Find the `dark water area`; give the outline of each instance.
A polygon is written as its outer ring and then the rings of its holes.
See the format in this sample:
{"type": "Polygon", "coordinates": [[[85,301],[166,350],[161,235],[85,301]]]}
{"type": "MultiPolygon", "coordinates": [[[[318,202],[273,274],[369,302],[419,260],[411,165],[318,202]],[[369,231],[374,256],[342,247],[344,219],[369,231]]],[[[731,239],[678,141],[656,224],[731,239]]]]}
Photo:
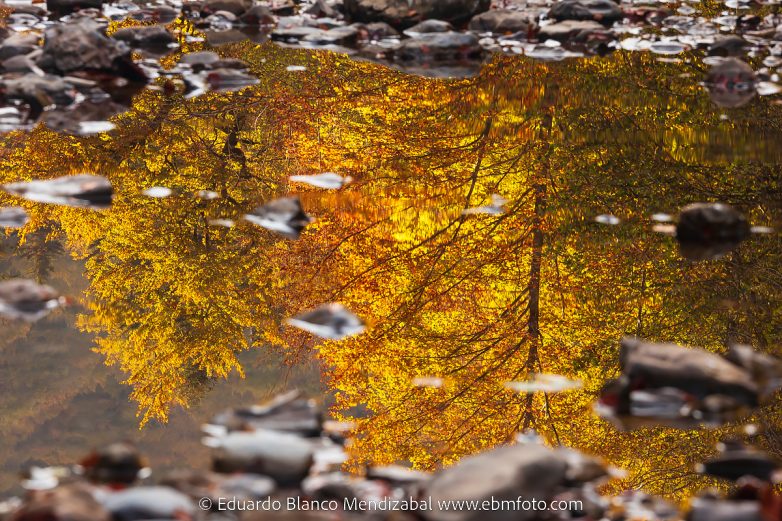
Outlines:
{"type": "MultiPolygon", "coordinates": [[[[725,7],[703,3],[703,22],[717,24],[703,34],[657,25],[643,26],[638,44],[617,28],[590,42],[613,42],[610,51],[563,41],[516,35],[514,42],[480,40],[481,52],[446,62],[420,58],[405,61],[362,43],[347,49],[285,41],[209,41],[203,18],[172,21],[170,51],[153,56],[138,48],[132,58],[150,80],[125,101],[85,91],[62,107],[53,91],[39,116],[29,92],[8,104],[0,145],[0,182],[12,183],[94,173],[110,183],[114,195],[99,209],[81,200],[33,201],[11,188],[0,194],[0,205],[23,207],[30,218],[18,229],[8,229],[0,251],[0,279],[25,278],[53,286],[69,302],[34,323],[0,317],[0,497],[17,494],[20,467],[77,463],[89,450],[123,438],[137,442],[157,473],[180,465],[204,470],[210,463],[199,427],[220,410],[263,402],[277,393],[296,388],[326,408],[328,417],[354,424],[349,469],[397,462],[431,471],[513,439],[519,430],[534,429],[550,444],[574,447],[628,471],[604,491],[640,489],[679,501],[719,482],[695,472],[695,465],[716,453],[716,441],[757,429],[752,442],[775,457],[782,457],[782,416],[773,376],[756,374],[753,403],[729,404],[716,412],[691,389],[683,396],[638,395],[634,408],[670,417],[637,425],[594,410],[607,382],[620,376],[620,338],[631,337],[703,348],[709,355],[683,364],[696,372],[741,343],[772,356],[782,355],[782,240],[782,103],[775,86],[777,46],[771,35],[749,34],[775,28],[777,6],[761,6],[756,26],[738,30],[754,45],[742,57],[755,73],[712,71],[731,63],[725,55],[709,55],[725,7]],[[291,318],[328,303],[338,303],[361,319],[359,333],[345,338],[298,330],[291,318]],[[685,244],[683,231],[693,203],[724,203],[711,222],[693,225],[706,239],[685,244]],[[328,173],[331,184],[319,187],[303,176],[328,173]],[[72,103],[98,106],[87,114],[72,103]]],[[[113,96],[116,90],[91,70],[85,78],[113,96]]]]}
{"type": "MultiPolygon", "coordinates": [[[[317,363],[305,361],[295,367],[286,366],[281,355],[273,353],[246,353],[240,358],[246,374],[244,380],[235,375],[210,387],[209,393],[195,401],[189,408],[176,410],[165,425],[156,422],[140,431],[135,408],[129,404],[129,389],[121,383],[125,379],[121,372],[103,365],[101,358],[92,351],[93,340],[76,327],[77,315],[85,311],[77,306],[59,313],[33,325],[3,321],[2,374],[2,455],[0,462],[0,498],[20,494],[19,472],[28,466],[67,465],[80,461],[89,451],[117,441],[133,441],[162,470],[184,465],[199,469],[208,469],[208,449],[201,444],[200,425],[213,415],[225,409],[228,404],[261,402],[289,387],[299,388],[314,396],[321,393],[317,363]]],[[[14,236],[3,240],[2,269],[8,277],[37,276],[64,293],[78,295],[86,289],[83,262],[70,259],[57,240],[45,241],[46,234],[38,234],[22,247],[14,236]]]]}

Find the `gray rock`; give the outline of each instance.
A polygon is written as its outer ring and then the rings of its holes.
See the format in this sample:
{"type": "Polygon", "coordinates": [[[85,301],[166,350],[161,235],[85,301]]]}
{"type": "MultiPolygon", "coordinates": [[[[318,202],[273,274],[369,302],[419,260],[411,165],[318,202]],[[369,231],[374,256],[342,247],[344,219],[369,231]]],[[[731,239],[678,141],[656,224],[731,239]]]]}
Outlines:
{"type": "Polygon", "coordinates": [[[232,432],[222,437],[211,439],[210,445],[214,447],[213,458],[213,471],[230,474],[237,472],[247,472],[269,476],[282,486],[296,485],[307,476],[313,460],[313,449],[311,444],[297,436],[273,431],[260,430],[252,432],[232,432]]]}
{"type": "Polygon", "coordinates": [[[406,28],[426,19],[437,19],[457,24],[467,22],[472,16],[488,10],[490,6],[490,0],[414,0],[410,2],[406,0],[346,0],[344,5],[346,13],[351,21],[364,22],[385,22],[395,27],[406,28]]]}
{"type": "Polygon", "coordinates": [[[687,518],[690,521],[763,521],[766,517],[762,515],[761,508],[761,503],[756,500],[734,501],[706,498],[699,498],[693,501],[691,509],[687,518]]]}
{"type": "Polygon", "coordinates": [[[735,58],[728,58],[711,68],[707,75],[705,83],[713,102],[720,107],[731,108],[737,108],[749,103],[756,94],[756,77],[754,71],[747,63],[735,58]]]}
{"type": "Polygon", "coordinates": [[[298,391],[291,392],[279,395],[266,404],[232,409],[219,413],[212,418],[209,425],[224,428],[229,431],[271,430],[285,432],[311,437],[320,436],[322,429],[322,411],[313,401],[301,398],[298,391]]]}
{"type": "Polygon", "coordinates": [[[357,40],[359,35],[359,31],[357,28],[350,26],[346,26],[342,27],[338,27],[318,33],[314,33],[309,34],[302,39],[302,41],[323,45],[329,44],[348,45],[353,45],[357,40]]]}
{"type": "Polygon", "coordinates": [[[718,37],[714,43],[709,46],[708,51],[708,55],[713,56],[721,56],[726,57],[731,56],[736,57],[744,55],[749,44],[746,40],[739,36],[733,35],[728,36],[718,37]]]}
{"type": "Polygon", "coordinates": [[[22,4],[8,5],[4,3],[0,3],[0,8],[7,9],[11,10],[12,14],[23,14],[32,15],[38,18],[42,18],[48,14],[46,10],[39,6],[31,4],[22,4]]]}
{"type": "Polygon", "coordinates": [[[310,15],[320,18],[322,17],[335,18],[339,15],[338,11],[324,0],[316,0],[313,4],[306,8],[303,12],[310,15]]]}
{"type": "Polygon", "coordinates": [[[127,27],[114,32],[111,37],[117,40],[124,41],[134,48],[156,49],[163,48],[176,41],[173,35],[162,25],[153,25],[149,26],[127,27]]]}
{"type": "Polygon", "coordinates": [[[79,18],[70,22],[56,25],[46,30],[43,53],[38,62],[39,67],[47,71],[64,74],[76,71],[87,71],[106,72],[121,76],[133,81],[146,81],[143,73],[133,62],[130,55],[131,49],[127,44],[107,37],[99,24],[89,18],[79,18]]]}
{"type": "Polygon", "coordinates": [[[428,521],[529,521],[541,519],[542,511],[501,508],[484,511],[456,510],[441,510],[437,508],[438,502],[456,500],[491,500],[515,502],[518,497],[545,501],[567,490],[571,484],[581,483],[606,475],[599,463],[574,451],[563,449],[553,450],[538,444],[531,443],[500,447],[477,455],[464,458],[457,465],[438,472],[424,487],[424,497],[431,497],[434,510],[422,512],[428,521]]]}
{"type": "Polygon", "coordinates": [[[215,46],[244,41],[248,39],[248,35],[245,33],[237,29],[230,29],[228,30],[210,30],[204,31],[207,41],[210,45],[215,46]]]}
{"type": "Polygon", "coordinates": [[[528,32],[535,24],[526,13],[501,9],[495,9],[480,14],[472,18],[469,24],[469,29],[478,32],[489,32],[503,34],[515,33],[519,32],[524,33],[528,32]]]}
{"type": "Polygon", "coordinates": [[[34,71],[35,65],[30,58],[25,55],[17,55],[2,61],[2,69],[6,72],[21,72],[25,73],[34,71]]]}
{"type": "Polygon", "coordinates": [[[610,0],[563,0],[553,5],[549,11],[547,16],[558,21],[565,20],[594,20],[603,23],[612,23],[623,18],[623,13],[617,4],[610,0]]]}
{"type": "Polygon", "coordinates": [[[226,11],[238,16],[244,13],[254,6],[252,0],[206,0],[201,7],[201,12],[207,14],[212,14],[221,11],[226,11]]]}
{"type": "Polygon", "coordinates": [[[448,22],[440,20],[430,19],[419,23],[405,30],[404,33],[409,36],[415,36],[420,34],[449,32],[454,31],[454,27],[448,22]]]}
{"type": "Polygon", "coordinates": [[[20,33],[14,32],[0,44],[0,60],[4,60],[15,56],[28,54],[38,48],[39,35],[32,33],[20,33]]]}
{"type": "Polygon", "coordinates": [[[373,23],[365,24],[356,23],[352,25],[360,30],[360,38],[363,40],[378,40],[397,37],[399,36],[399,32],[387,23],[383,22],[377,22],[373,23]]]}
{"type": "Polygon", "coordinates": [[[187,496],[172,488],[160,486],[130,487],[120,491],[107,494],[102,498],[102,502],[106,509],[112,514],[112,518],[116,521],[132,521],[156,519],[178,519],[178,516],[191,516],[197,511],[194,504],[187,496]]]}
{"type": "Polygon", "coordinates": [[[633,338],[624,338],[621,343],[620,364],[623,374],[628,376],[630,380],[644,379],[648,387],[672,387],[682,389],[696,396],[703,396],[715,392],[721,392],[732,396],[749,405],[757,404],[758,388],[748,372],[718,355],[701,349],[687,348],[670,343],[649,343],[633,338]]]}
{"type": "Polygon", "coordinates": [[[317,38],[322,36],[326,31],[320,28],[304,26],[298,26],[300,27],[282,28],[277,27],[271,34],[271,38],[276,41],[291,42],[301,41],[307,37],[317,38]]]}
{"type": "Polygon", "coordinates": [[[605,27],[599,23],[591,20],[583,21],[566,20],[561,22],[541,27],[538,34],[538,39],[542,41],[549,39],[560,41],[566,41],[579,38],[586,34],[605,31],[605,27]]]}
{"type": "Polygon", "coordinates": [[[184,53],[180,59],[180,63],[190,65],[193,69],[200,68],[205,68],[214,63],[220,61],[220,56],[216,53],[212,51],[198,51],[200,52],[184,53]]]}
{"type": "Polygon", "coordinates": [[[22,100],[31,107],[31,118],[37,119],[44,107],[52,104],[61,105],[68,105],[74,101],[76,93],[72,85],[68,83],[58,76],[48,75],[42,77],[31,73],[20,76],[7,76],[0,79],[0,88],[4,93],[4,98],[22,100]]]}
{"type": "Polygon", "coordinates": [[[274,23],[274,17],[271,11],[267,6],[258,4],[252,7],[242,14],[239,19],[243,24],[255,26],[260,25],[270,25],[274,23]]]}
{"type": "Polygon", "coordinates": [[[394,51],[394,59],[405,61],[439,61],[477,59],[482,58],[483,50],[479,44],[476,36],[470,33],[446,32],[448,33],[426,33],[419,36],[402,41],[400,47],[394,51]]]}
{"type": "Polygon", "coordinates": [[[278,16],[290,16],[295,14],[296,8],[295,3],[291,0],[281,0],[277,1],[273,1],[270,7],[271,11],[278,16]]]}

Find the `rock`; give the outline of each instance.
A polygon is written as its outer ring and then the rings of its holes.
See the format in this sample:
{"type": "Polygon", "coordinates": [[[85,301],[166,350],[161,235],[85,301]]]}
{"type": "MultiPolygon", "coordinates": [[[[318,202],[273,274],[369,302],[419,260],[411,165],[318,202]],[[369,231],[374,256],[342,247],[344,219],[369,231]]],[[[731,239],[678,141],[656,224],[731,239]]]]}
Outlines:
{"type": "Polygon", "coordinates": [[[782,361],[768,354],[759,352],[749,345],[733,344],[729,348],[725,358],[731,362],[749,371],[754,381],[757,382],[765,393],[773,392],[780,384],[782,377],[782,361]]]}
{"type": "Polygon", "coordinates": [[[756,405],[758,401],[758,387],[747,372],[716,354],[698,348],[686,348],[670,343],[648,343],[632,338],[624,338],[621,343],[621,348],[619,357],[622,373],[632,381],[643,380],[644,388],[663,387],[672,387],[683,390],[695,396],[704,396],[717,392],[729,395],[748,405],[756,405]]]}
{"type": "Polygon", "coordinates": [[[470,30],[478,32],[489,32],[501,34],[518,33],[527,33],[535,24],[526,13],[501,9],[494,9],[480,14],[472,18],[468,26],[470,30]]]}
{"type": "Polygon", "coordinates": [[[301,40],[321,45],[331,44],[346,45],[353,45],[357,40],[359,35],[359,31],[357,28],[350,26],[346,26],[342,27],[338,27],[318,33],[310,33],[301,40]]]}
{"type": "Polygon", "coordinates": [[[625,8],[624,11],[624,17],[633,23],[646,23],[655,25],[659,25],[665,19],[673,15],[673,13],[668,7],[644,6],[637,6],[639,7],[625,8]]]}
{"type": "Polygon", "coordinates": [[[718,37],[716,41],[708,47],[708,55],[713,56],[721,56],[725,57],[732,56],[736,57],[744,55],[749,44],[748,42],[739,36],[733,35],[730,36],[718,37]]]}
{"type": "Polygon", "coordinates": [[[55,15],[60,16],[82,10],[91,8],[96,9],[101,9],[103,4],[103,0],[46,0],[47,9],[55,15]]]}
{"type": "Polygon", "coordinates": [[[276,28],[271,34],[272,40],[286,42],[297,42],[306,38],[306,37],[319,38],[327,31],[315,27],[301,26],[300,27],[284,28],[276,28]]]}
{"type": "Polygon", "coordinates": [[[98,502],[94,498],[92,489],[84,484],[77,483],[57,487],[43,494],[38,494],[31,497],[17,510],[8,517],[9,521],[38,521],[42,520],[63,521],[111,521],[110,513],[98,502]]]}
{"type": "Polygon", "coordinates": [[[1,64],[3,71],[8,72],[14,72],[29,73],[34,71],[37,67],[27,55],[19,55],[3,60],[1,64]]]}
{"type": "Polygon", "coordinates": [[[23,14],[32,15],[37,18],[41,18],[45,17],[48,13],[45,9],[39,6],[32,4],[18,4],[8,5],[4,3],[0,3],[0,9],[10,9],[12,14],[23,14]]]}
{"type": "Polygon", "coordinates": [[[763,397],[779,387],[779,380],[775,381],[772,388],[767,389],[754,379],[749,371],[716,354],[697,348],[687,348],[669,343],[649,343],[633,338],[625,338],[621,340],[620,358],[621,376],[605,385],[597,408],[602,415],[619,419],[623,425],[635,426],[652,425],[666,425],[683,428],[704,423],[718,425],[745,415],[760,404],[763,397]]]}
{"type": "Polygon", "coordinates": [[[194,504],[187,496],[172,488],[161,486],[141,486],[127,489],[105,495],[102,499],[103,506],[111,513],[113,521],[131,521],[173,519],[191,519],[197,510],[194,504]]]}
{"type": "Polygon", "coordinates": [[[271,4],[270,9],[276,16],[290,16],[294,15],[296,11],[296,7],[295,3],[291,0],[272,0],[271,4]]]}
{"type": "Polygon", "coordinates": [[[181,56],[179,63],[189,65],[194,70],[207,68],[220,60],[220,56],[216,52],[210,51],[197,51],[199,52],[186,53],[181,56]]]}
{"type": "Polygon", "coordinates": [[[768,483],[772,482],[774,472],[779,469],[779,462],[769,455],[735,441],[731,441],[720,444],[724,447],[721,454],[704,462],[698,469],[702,474],[721,478],[735,482],[748,476],[768,483]]]}
{"type": "Polygon", "coordinates": [[[81,463],[86,477],[95,483],[127,485],[131,484],[139,479],[141,471],[146,465],[138,449],[133,445],[127,442],[118,442],[92,452],[81,463]]]}
{"type": "Polygon", "coordinates": [[[252,75],[246,73],[241,70],[234,69],[216,68],[213,67],[202,73],[205,84],[210,91],[221,92],[234,92],[258,83],[258,78],[252,75]]]}
{"type": "Polygon", "coordinates": [[[325,17],[330,18],[335,18],[339,16],[339,12],[333,7],[326,2],[326,0],[316,0],[315,2],[302,11],[305,13],[319,18],[325,17]]]}
{"type": "Polygon", "coordinates": [[[42,17],[37,16],[32,14],[22,13],[12,13],[6,20],[5,18],[5,23],[11,26],[18,26],[33,27],[42,22],[42,17]]]}
{"type": "Polygon", "coordinates": [[[146,81],[145,75],[133,62],[130,55],[131,51],[127,44],[106,37],[101,27],[94,21],[87,18],[79,18],[69,22],[56,25],[46,30],[43,51],[37,65],[44,70],[60,74],[66,74],[78,71],[87,71],[107,73],[123,77],[129,80],[139,82],[146,81]]]}
{"type": "Polygon", "coordinates": [[[563,0],[553,5],[546,16],[557,21],[568,20],[594,20],[605,24],[609,24],[622,19],[623,14],[618,5],[611,0],[563,0]]]}
{"type": "Polygon", "coordinates": [[[542,501],[548,500],[572,487],[576,488],[584,483],[583,477],[605,476],[605,472],[583,472],[578,469],[601,467],[598,463],[574,451],[563,449],[553,450],[535,443],[501,447],[461,459],[459,464],[437,472],[429,482],[424,485],[423,497],[431,497],[434,510],[422,512],[424,518],[430,521],[531,521],[541,519],[539,510],[494,509],[490,512],[463,510],[439,510],[438,502],[463,500],[470,501],[497,500],[514,502],[520,497],[542,501]]]}
{"type": "Polygon", "coordinates": [[[483,48],[479,45],[477,36],[469,33],[446,32],[448,33],[428,33],[402,41],[400,47],[394,51],[394,59],[404,61],[438,61],[480,59],[483,54],[483,48]]]}
{"type": "Polygon", "coordinates": [[[293,433],[303,436],[320,436],[322,429],[322,412],[318,406],[310,400],[299,398],[299,391],[293,391],[278,396],[268,403],[249,407],[232,409],[218,414],[208,424],[223,427],[230,431],[270,430],[293,433]]]}
{"type": "Polygon", "coordinates": [[[681,210],[676,228],[676,237],[679,243],[682,255],[691,260],[701,260],[718,258],[735,248],[750,235],[750,226],[743,214],[728,205],[720,203],[697,203],[687,206],[681,210]]]}
{"type": "Polygon", "coordinates": [[[217,46],[244,41],[248,39],[248,35],[245,33],[237,29],[231,29],[227,30],[208,30],[204,32],[208,45],[217,46]]]}
{"type": "Polygon", "coordinates": [[[440,20],[430,19],[419,23],[405,30],[403,34],[413,37],[421,34],[432,33],[453,32],[454,28],[450,23],[440,20]]]}
{"type": "Polygon", "coordinates": [[[239,19],[243,24],[252,26],[265,25],[272,25],[274,22],[274,17],[271,11],[267,6],[258,4],[260,5],[255,5],[243,13],[239,18],[239,19]]]}
{"type": "Polygon", "coordinates": [[[60,105],[69,105],[75,100],[76,92],[72,85],[58,76],[46,75],[42,77],[36,74],[29,73],[20,76],[14,75],[7,75],[0,80],[0,97],[7,100],[22,100],[30,106],[30,118],[34,120],[38,118],[45,107],[53,104],[60,105]]]}
{"type": "Polygon", "coordinates": [[[344,0],[346,14],[351,21],[362,22],[385,22],[397,28],[407,28],[421,21],[429,19],[437,19],[456,24],[467,22],[472,16],[488,10],[490,6],[490,0],[348,0],[344,0]]]}
{"type": "Polygon", "coordinates": [[[560,41],[567,41],[581,39],[590,34],[600,34],[605,32],[605,27],[599,23],[591,20],[583,21],[566,20],[561,22],[541,27],[538,33],[538,39],[542,41],[549,39],[560,41]]]}
{"type": "Polygon", "coordinates": [[[698,498],[692,502],[692,507],[687,518],[688,521],[762,521],[767,518],[762,514],[760,502],[755,500],[733,501],[722,500],[714,498],[698,498]]]}
{"type": "Polygon", "coordinates": [[[113,189],[111,183],[105,177],[89,174],[78,174],[58,177],[53,179],[18,182],[5,184],[1,187],[9,193],[32,201],[86,208],[101,209],[109,207],[113,199],[113,189]]]}
{"type": "Polygon", "coordinates": [[[728,108],[736,108],[748,104],[756,94],[756,77],[752,68],[744,62],[735,58],[727,58],[720,63],[712,67],[708,73],[705,81],[705,85],[709,92],[711,100],[718,106],[728,108]]]}
{"type": "Polygon", "coordinates": [[[212,460],[214,472],[231,474],[237,472],[255,473],[273,478],[280,486],[298,485],[307,475],[313,460],[313,449],[310,443],[295,435],[265,430],[259,430],[252,432],[233,432],[221,437],[208,439],[206,443],[214,448],[212,460]]]}
{"type": "Polygon", "coordinates": [[[0,207],[0,227],[12,229],[17,229],[23,227],[29,220],[29,216],[24,208],[18,207],[0,207]]]}
{"type": "Polygon", "coordinates": [[[49,128],[62,133],[80,136],[87,136],[109,131],[116,127],[107,120],[116,115],[127,111],[129,107],[109,100],[102,100],[98,101],[84,100],[72,106],[45,111],[40,121],[49,128]]]}
{"type": "Polygon", "coordinates": [[[256,208],[250,213],[243,216],[245,220],[294,240],[298,239],[306,226],[313,222],[313,218],[305,213],[298,196],[293,196],[274,199],[256,208]]]}
{"type": "Polygon", "coordinates": [[[232,28],[234,24],[238,21],[239,17],[231,12],[225,11],[216,11],[216,12],[207,16],[197,23],[198,26],[204,27],[208,27],[219,30],[223,28],[232,28]]]}
{"type": "Polygon", "coordinates": [[[14,32],[9,37],[4,40],[0,46],[0,60],[4,60],[16,56],[29,54],[38,48],[39,35],[32,33],[24,33],[14,32]]]}
{"type": "Polygon", "coordinates": [[[59,293],[52,286],[38,284],[34,281],[26,279],[9,279],[0,282],[0,315],[8,318],[25,320],[31,322],[37,321],[50,313],[52,309],[59,307],[62,303],[59,293]]]}
{"type": "Polygon", "coordinates": [[[241,15],[254,6],[252,0],[206,0],[201,7],[201,14],[212,14],[221,11],[226,11],[238,16],[241,15]]]}
{"type": "Polygon", "coordinates": [[[326,339],[337,340],[362,333],[366,327],[365,322],[340,303],[330,302],[319,306],[315,308],[298,314],[292,317],[285,319],[285,323],[326,339]]]}
{"type": "Polygon", "coordinates": [[[356,23],[351,26],[358,28],[359,30],[361,40],[374,41],[390,38],[395,38],[400,36],[399,32],[387,23],[381,22],[377,22],[373,23],[365,24],[356,23]]]}
{"type": "Polygon", "coordinates": [[[180,15],[180,11],[171,7],[158,5],[143,8],[129,13],[132,19],[143,21],[150,21],[161,24],[167,24],[172,22],[180,15]]]}
{"type": "Polygon", "coordinates": [[[422,471],[414,470],[408,467],[396,465],[388,465],[386,466],[371,466],[367,468],[367,478],[387,482],[397,487],[406,485],[422,483],[428,481],[432,478],[432,474],[422,471]]]}
{"type": "Polygon", "coordinates": [[[150,26],[127,27],[118,30],[111,35],[112,38],[125,42],[133,48],[156,49],[164,49],[170,44],[176,42],[175,37],[162,25],[152,25],[150,26]]]}

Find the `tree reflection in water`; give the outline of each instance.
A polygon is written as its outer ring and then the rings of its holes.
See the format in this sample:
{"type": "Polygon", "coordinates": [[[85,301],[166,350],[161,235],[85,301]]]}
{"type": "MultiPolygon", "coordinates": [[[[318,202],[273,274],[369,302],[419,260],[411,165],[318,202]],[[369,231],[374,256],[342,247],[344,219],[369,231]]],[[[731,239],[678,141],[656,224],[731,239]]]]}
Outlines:
{"type": "MultiPolygon", "coordinates": [[[[125,374],[142,423],[167,420],[171,406],[187,406],[232,372],[243,373],[238,354],[249,349],[283,348],[292,364],[314,351],[322,363],[324,384],[336,395],[335,414],[357,423],[358,440],[352,447],[353,464],[406,460],[428,469],[509,439],[520,429],[534,428],[549,440],[597,453],[631,472],[616,488],[636,487],[678,498],[704,483],[692,470],[723,431],[651,430],[621,433],[592,413],[591,405],[604,381],[617,375],[618,339],[627,334],[721,350],[729,342],[744,342],[773,353],[780,339],[779,236],[756,236],[721,260],[693,263],[682,259],[672,238],[652,232],[654,212],[676,213],[684,205],[700,201],[729,202],[759,225],[779,225],[779,106],[760,98],[724,119],[703,90],[684,75],[706,67],[693,57],[691,63],[658,63],[652,55],[619,53],[608,59],[542,64],[519,58],[497,57],[473,79],[452,81],[422,79],[330,54],[236,44],[224,52],[247,60],[261,83],[237,93],[209,94],[189,100],[155,91],[142,92],[111,133],[83,139],[40,129],[3,138],[2,182],[88,172],[108,176],[118,193],[110,210],[98,212],[23,203],[32,217],[19,236],[42,254],[41,231],[50,226],[49,239],[62,239],[71,255],[85,260],[88,286],[78,327],[94,336],[95,350],[125,374]],[[284,319],[327,302],[340,302],[368,322],[368,332],[336,342],[321,342],[284,324],[284,319]],[[240,219],[268,200],[295,193],[316,221],[291,241],[240,219]],[[536,373],[553,373],[584,381],[584,388],[575,392],[519,394],[503,385],[536,373]],[[353,177],[353,182],[332,192],[288,181],[289,176],[324,172],[353,177]],[[494,193],[508,201],[490,215],[463,210],[492,204],[494,193]],[[154,199],[141,194],[155,185],[173,189],[171,197],[154,199]],[[598,214],[619,217],[616,227],[594,222],[598,214]],[[286,65],[305,60],[306,71],[286,74],[286,65]],[[198,197],[204,189],[220,197],[198,197]]],[[[767,428],[766,447],[779,454],[779,407],[768,407],[755,420],[767,428]]],[[[36,268],[45,278],[49,265],[39,260],[36,268]]]]}

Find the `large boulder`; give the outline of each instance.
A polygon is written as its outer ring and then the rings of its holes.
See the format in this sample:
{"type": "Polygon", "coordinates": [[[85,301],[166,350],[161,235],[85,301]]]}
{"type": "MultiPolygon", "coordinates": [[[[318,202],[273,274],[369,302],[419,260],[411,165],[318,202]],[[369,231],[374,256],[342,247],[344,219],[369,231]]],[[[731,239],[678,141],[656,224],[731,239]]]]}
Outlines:
{"type": "Polygon", "coordinates": [[[472,18],[469,24],[469,29],[478,32],[489,32],[503,34],[526,32],[535,25],[528,14],[518,11],[514,11],[503,9],[495,9],[480,14],[472,18]]]}
{"type": "Polygon", "coordinates": [[[283,486],[296,486],[307,476],[313,461],[313,449],[312,444],[298,436],[269,430],[258,430],[251,432],[234,431],[218,438],[208,438],[205,443],[214,448],[212,459],[214,472],[232,474],[238,472],[253,473],[268,476],[283,486]]]}
{"type": "Polygon", "coordinates": [[[457,465],[438,472],[424,487],[423,497],[431,498],[432,510],[423,513],[427,521],[529,521],[549,518],[544,516],[552,513],[543,509],[524,509],[522,505],[513,508],[519,498],[535,501],[538,506],[567,491],[579,489],[585,483],[603,478],[607,474],[599,462],[570,449],[553,449],[534,443],[504,446],[477,455],[464,458],[457,465]],[[441,509],[437,506],[450,501],[506,501],[505,508],[497,506],[483,510],[471,510],[441,509]]]}
{"type": "Polygon", "coordinates": [[[576,41],[585,39],[589,34],[600,34],[606,31],[605,27],[599,23],[591,20],[582,21],[574,20],[567,20],[547,25],[540,28],[538,35],[538,40],[543,41],[550,39],[560,41],[576,41]]]}
{"type": "Polygon", "coordinates": [[[373,22],[385,22],[397,28],[406,28],[428,19],[436,19],[445,21],[455,24],[465,23],[477,14],[487,11],[491,4],[490,0],[350,0],[346,0],[344,5],[347,16],[351,21],[368,23],[373,22]]]}
{"type": "Polygon", "coordinates": [[[146,81],[143,73],[132,61],[130,47],[125,43],[107,37],[102,26],[89,18],[79,18],[68,23],[62,23],[51,27],[45,31],[43,52],[37,65],[47,72],[67,74],[79,71],[107,73],[126,78],[132,81],[146,81]]]}
{"type": "Polygon", "coordinates": [[[623,13],[619,6],[611,0],[562,0],[552,6],[548,13],[548,17],[558,21],[567,20],[594,20],[605,24],[609,24],[622,19],[623,13]]]}
{"type": "Polygon", "coordinates": [[[394,59],[404,61],[433,62],[446,61],[456,61],[474,59],[479,59],[483,53],[483,48],[479,45],[477,36],[470,33],[446,32],[444,33],[425,33],[402,41],[401,45],[394,52],[394,59]]]}
{"type": "Polygon", "coordinates": [[[176,41],[173,35],[162,25],[151,25],[147,26],[126,27],[118,30],[111,35],[115,40],[124,41],[133,48],[156,49],[166,48],[170,44],[176,41]]]}

